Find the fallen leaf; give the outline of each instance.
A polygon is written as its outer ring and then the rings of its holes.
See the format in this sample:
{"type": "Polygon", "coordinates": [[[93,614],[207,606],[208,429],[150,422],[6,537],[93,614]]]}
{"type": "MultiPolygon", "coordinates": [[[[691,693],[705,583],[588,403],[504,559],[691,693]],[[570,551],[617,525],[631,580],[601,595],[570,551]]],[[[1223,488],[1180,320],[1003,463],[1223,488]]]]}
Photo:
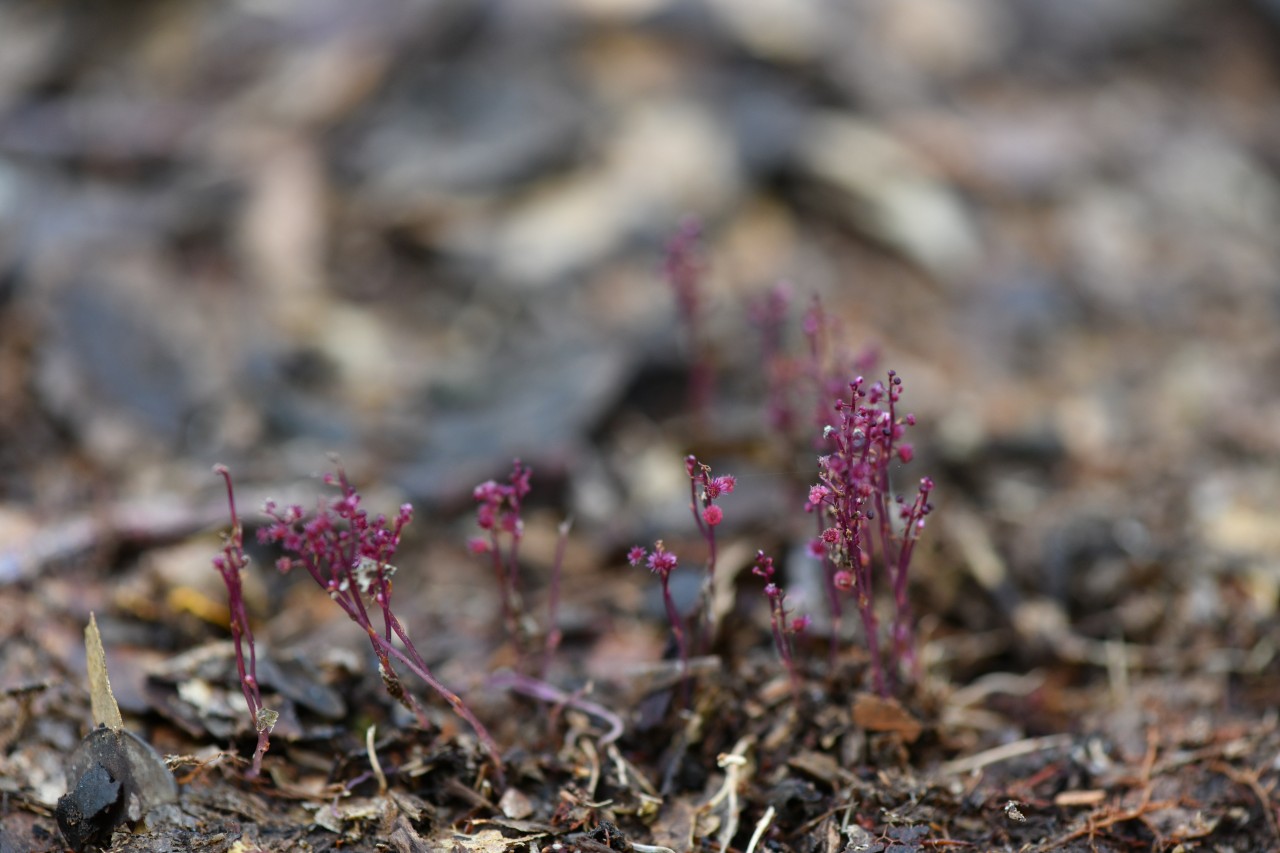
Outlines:
{"type": "Polygon", "coordinates": [[[893,732],[899,734],[906,743],[913,743],[918,739],[923,727],[922,723],[913,716],[895,699],[863,693],[856,697],[853,707],[853,719],[856,724],[868,731],[877,732],[893,732]]]}

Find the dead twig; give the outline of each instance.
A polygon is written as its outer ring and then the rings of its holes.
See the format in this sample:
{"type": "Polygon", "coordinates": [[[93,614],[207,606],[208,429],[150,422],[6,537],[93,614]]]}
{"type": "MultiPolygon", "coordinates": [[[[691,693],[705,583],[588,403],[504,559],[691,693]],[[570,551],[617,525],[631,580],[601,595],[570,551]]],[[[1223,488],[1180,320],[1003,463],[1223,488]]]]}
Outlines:
{"type": "Polygon", "coordinates": [[[1071,735],[1061,734],[1035,738],[1030,738],[1006,744],[969,756],[944,763],[938,770],[943,775],[957,775],[981,769],[989,765],[1040,752],[1069,746],[1072,741],[1071,735]]]}
{"type": "Polygon", "coordinates": [[[1269,828],[1279,847],[1280,845],[1280,827],[1277,823],[1275,807],[1271,800],[1270,793],[1261,783],[1256,771],[1251,769],[1239,770],[1223,762],[1216,761],[1209,764],[1209,769],[1226,777],[1232,781],[1249,789],[1254,796],[1258,800],[1266,819],[1269,828]]]}

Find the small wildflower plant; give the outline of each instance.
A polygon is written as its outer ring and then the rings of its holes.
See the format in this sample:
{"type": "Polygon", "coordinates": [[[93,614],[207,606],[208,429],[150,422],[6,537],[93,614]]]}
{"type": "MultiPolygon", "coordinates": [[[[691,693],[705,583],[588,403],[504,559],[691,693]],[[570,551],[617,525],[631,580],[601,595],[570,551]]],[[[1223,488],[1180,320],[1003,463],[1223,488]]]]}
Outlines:
{"type": "Polygon", "coordinates": [[[627,559],[631,566],[639,566],[643,562],[660,581],[666,613],[675,638],[681,663],[682,670],[687,671],[689,656],[688,644],[682,619],[670,591],[670,576],[677,566],[678,560],[675,554],[666,549],[662,540],[657,540],[652,551],[640,546],[634,546],[628,551],[627,559]]]}
{"type": "Polygon", "coordinates": [[[269,736],[278,719],[279,713],[263,706],[256,671],[256,651],[243,594],[243,574],[249,563],[243,544],[243,530],[236,508],[230,471],[224,466],[218,464],[213,471],[223,478],[226,485],[232,530],[225,537],[221,555],[214,557],[212,563],[221,576],[228,593],[230,624],[238,673],[247,707],[258,737],[251,768],[247,776],[254,779],[260,772],[263,757],[269,747],[269,736]],[[249,650],[246,663],[245,646],[249,650]]]}
{"type": "MultiPolygon", "coordinates": [[[[476,524],[484,533],[468,540],[468,547],[473,554],[490,557],[494,574],[499,586],[504,627],[508,636],[521,652],[523,643],[522,618],[524,612],[519,581],[519,548],[524,536],[524,521],[522,515],[525,497],[531,492],[532,470],[517,459],[513,460],[512,471],[505,484],[490,479],[473,488],[473,497],[477,504],[476,524]]],[[[561,523],[549,582],[547,624],[544,634],[541,668],[544,674],[562,638],[558,625],[558,611],[560,599],[560,581],[571,522],[567,520],[561,523]]]]}
{"type": "Polygon", "coordinates": [[[473,497],[477,504],[476,515],[477,526],[485,533],[468,541],[470,550],[477,555],[489,555],[500,592],[503,619],[509,638],[518,639],[521,607],[519,589],[519,549],[524,536],[524,523],[522,517],[523,501],[530,491],[532,471],[516,459],[513,463],[512,472],[505,484],[491,479],[476,486],[473,491],[473,497]]]}
{"type": "Polygon", "coordinates": [[[769,602],[771,631],[776,649],[788,673],[793,696],[798,700],[801,694],[800,679],[795,659],[793,641],[794,636],[806,630],[812,620],[806,615],[792,617],[786,605],[786,594],[774,579],[775,572],[774,561],[762,551],[758,551],[752,573],[765,580],[763,592],[769,602]]]}
{"type": "Polygon", "coordinates": [[[874,608],[874,583],[877,569],[886,576],[893,592],[894,616],[892,631],[893,657],[899,669],[915,678],[918,669],[913,622],[907,591],[908,573],[914,547],[933,507],[929,500],[934,484],[928,477],[922,479],[910,504],[891,490],[890,466],[910,462],[915,454],[912,445],[903,441],[906,428],[916,423],[913,414],[900,415],[898,406],[902,393],[902,380],[891,369],[886,382],[867,383],[860,375],[848,384],[848,398],[840,397],[835,404],[836,420],[823,431],[831,451],[819,458],[819,481],[810,490],[806,510],[817,515],[822,533],[810,548],[826,558],[828,592],[835,621],[839,616],[839,592],[853,595],[866,636],[874,686],[881,694],[889,691],[880,654],[878,622],[874,608]]]}
{"type": "Polygon", "coordinates": [[[414,713],[424,728],[430,725],[422,706],[403,686],[392,659],[423,680],[469,724],[489,754],[498,780],[502,779],[502,765],[496,742],[464,702],[435,677],[391,607],[392,578],[396,570],[392,561],[400,543],[402,531],[412,518],[412,506],[404,503],[392,520],[383,515],[371,516],[361,507],[361,497],[340,466],[336,473],[325,475],[325,483],[338,487],[340,495],[322,503],[310,516],[298,505],[282,507],[270,500],[263,509],[270,522],[257,533],[261,542],[278,546],[285,553],[276,563],[281,573],[301,568],[311,576],[350,619],[365,631],[377,657],[383,682],[390,695],[414,713]]]}
{"type": "Polygon", "coordinates": [[[707,650],[715,634],[714,614],[711,601],[717,562],[717,550],[716,529],[724,520],[723,510],[716,502],[721,496],[732,493],[736,486],[736,478],[731,475],[713,476],[710,467],[691,454],[685,458],[685,467],[690,480],[690,509],[698,530],[708,547],[708,555],[699,611],[701,622],[700,646],[703,653],[707,650]]]}

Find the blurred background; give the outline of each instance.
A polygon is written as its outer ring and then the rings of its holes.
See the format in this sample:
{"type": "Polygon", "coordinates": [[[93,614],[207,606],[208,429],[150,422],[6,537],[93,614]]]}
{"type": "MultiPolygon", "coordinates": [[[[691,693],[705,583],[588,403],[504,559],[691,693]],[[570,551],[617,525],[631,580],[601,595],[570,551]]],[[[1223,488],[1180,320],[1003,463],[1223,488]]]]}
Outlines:
{"type": "MultiPolygon", "coordinates": [[[[163,530],[173,506],[219,506],[213,462],[228,463],[249,492],[302,482],[338,452],[356,480],[445,516],[465,510],[471,485],[525,458],[556,517],[571,513],[602,561],[619,546],[687,524],[683,453],[708,454],[745,478],[725,524],[752,552],[765,524],[773,541],[793,539],[791,484],[814,475],[753,449],[765,434],[765,369],[750,307],[784,279],[793,295],[793,344],[801,312],[818,294],[851,352],[875,351],[906,379],[906,406],[919,416],[912,476],[934,475],[939,506],[917,581],[925,607],[972,628],[989,627],[1035,599],[1088,636],[1171,643],[1195,661],[1193,625],[1234,648],[1253,648],[1268,631],[1280,587],[1280,9],[1265,0],[841,0],[364,0],[275,0],[60,3],[12,0],[0,6],[0,543],[6,584],[83,545],[66,521],[101,519],[105,507],[142,506],[138,529],[163,530]],[[695,354],[662,271],[663,245],[689,215],[702,224],[703,321],[695,354]],[[702,424],[678,420],[694,358],[710,363],[716,388],[702,424]]],[[[114,535],[136,530],[114,515],[114,535]]]]}

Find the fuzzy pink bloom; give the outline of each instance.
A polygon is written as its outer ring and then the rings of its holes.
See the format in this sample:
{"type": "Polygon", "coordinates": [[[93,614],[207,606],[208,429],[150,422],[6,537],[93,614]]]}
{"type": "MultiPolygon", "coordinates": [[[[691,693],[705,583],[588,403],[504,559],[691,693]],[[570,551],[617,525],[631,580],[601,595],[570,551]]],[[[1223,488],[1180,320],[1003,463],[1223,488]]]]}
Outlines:
{"type": "Polygon", "coordinates": [[[723,511],[717,506],[713,505],[705,508],[703,512],[703,519],[708,525],[713,527],[719,525],[723,519],[723,511]]]}
{"type": "Polygon", "coordinates": [[[630,565],[636,566],[647,557],[647,549],[637,545],[632,547],[628,552],[627,559],[630,565]]]}
{"type": "Polygon", "coordinates": [[[648,566],[653,573],[666,576],[670,574],[675,568],[677,564],[677,559],[674,553],[663,550],[654,550],[656,551],[648,556],[648,566]]]}
{"type": "Polygon", "coordinates": [[[707,499],[713,500],[723,494],[728,494],[733,492],[736,485],[736,479],[731,475],[723,475],[711,479],[705,482],[704,487],[704,493],[707,499]]]}
{"type": "Polygon", "coordinates": [[[491,544],[489,540],[479,537],[472,537],[467,540],[467,546],[471,553],[477,555],[481,555],[488,554],[491,549],[491,544]]]}
{"type": "Polygon", "coordinates": [[[913,459],[914,453],[913,446],[910,444],[902,444],[897,449],[897,454],[901,462],[908,463],[913,459]]]}

